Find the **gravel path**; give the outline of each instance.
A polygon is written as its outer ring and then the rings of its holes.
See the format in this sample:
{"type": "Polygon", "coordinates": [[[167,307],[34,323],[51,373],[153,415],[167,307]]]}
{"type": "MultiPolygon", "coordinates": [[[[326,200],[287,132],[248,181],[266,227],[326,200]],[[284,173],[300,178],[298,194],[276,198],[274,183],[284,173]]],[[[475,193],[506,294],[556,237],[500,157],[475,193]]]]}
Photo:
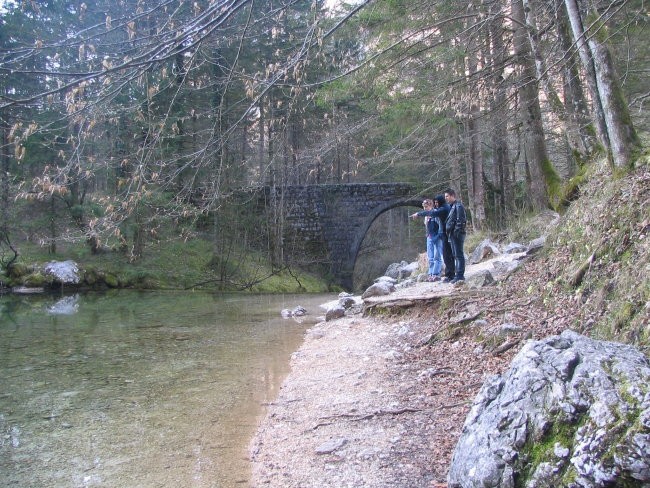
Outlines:
{"type": "Polygon", "coordinates": [[[253,464],[253,486],[300,487],[330,487],[430,486],[422,483],[423,477],[435,482],[434,473],[424,473],[414,464],[427,463],[428,452],[417,452],[417,430],[426,430],[434,424],[435,415],[423,401],[405,401],[401,392],[403,371],[409,367],[399,362],[403,355],[395,339],[408,332],[399,325],[366,318],[346,318],[317,325],[309,332],[303,345],[293,356],[291,373],[283,385],[278,399],[270,406],[251,448],[253,464]]]}
{"type": "MultiPolygon", "coordinates": [[[[465,287],[455,288],[447,284],[421,283],[396,294],[410,298],[427,297],[421,304],[399,314],[364,317],[359,314],[317,324],[307,332],[303,345],[291,358],[291,372],[284,382],[276,401],[269,405],[250,447],[253,487],[356,487],[445,487],[449,461],[471,402],[487,375],[501,371],[506,367],[516,348],[498,356],[481,351],[473,333],[449,334],[443,340],[429,341],[435,332],[447,330],[455,315],[465,313],[474,306],[463,293],[465,287]],[[454,305],[453,295],[458,295],[458,302],[454,305]],[[447,298],[435,301],[435,295],[447,298]]],[[[468,269],[468,275],[490,265],[482,263],[468,269]]]]}

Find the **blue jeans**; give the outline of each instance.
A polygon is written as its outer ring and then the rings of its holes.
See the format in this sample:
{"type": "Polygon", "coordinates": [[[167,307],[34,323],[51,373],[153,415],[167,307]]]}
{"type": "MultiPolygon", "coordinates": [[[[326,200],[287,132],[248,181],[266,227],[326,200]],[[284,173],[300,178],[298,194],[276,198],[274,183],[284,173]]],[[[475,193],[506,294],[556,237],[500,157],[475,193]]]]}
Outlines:
{"type": "Polygon", "coordinates": [[[440,275],[442,268],[442,248],[443,244],[442,239],[437,236],[433,237],[428,236],[427,239],[428,272],[428,276],[440,275]]]}
{"type": "Polygon", "coordinates": [[[459,233],[461,234],[449,235],[449,241],[451,246],[455,264],[455,278],[464,280],[465,264],[464,245],[465,237],[465,233],[459,233]]]}

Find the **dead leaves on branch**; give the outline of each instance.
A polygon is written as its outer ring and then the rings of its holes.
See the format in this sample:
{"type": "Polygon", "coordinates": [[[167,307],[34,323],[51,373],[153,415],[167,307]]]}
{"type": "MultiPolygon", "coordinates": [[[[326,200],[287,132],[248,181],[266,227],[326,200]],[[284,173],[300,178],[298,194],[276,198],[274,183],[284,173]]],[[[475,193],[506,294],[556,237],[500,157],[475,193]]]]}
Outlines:
{"type": "Polygon", "coordinates": [[[8,142],[14,144],[14,155],[17,161],[22,161],[26,154],[26,148],[24,144],[28,138],[38,130],[38,125],[34,122],[30,123],[23,131],[22,129],[24,126],[23,122],[16,122],[11,128],[8,135],[8,142]]]}

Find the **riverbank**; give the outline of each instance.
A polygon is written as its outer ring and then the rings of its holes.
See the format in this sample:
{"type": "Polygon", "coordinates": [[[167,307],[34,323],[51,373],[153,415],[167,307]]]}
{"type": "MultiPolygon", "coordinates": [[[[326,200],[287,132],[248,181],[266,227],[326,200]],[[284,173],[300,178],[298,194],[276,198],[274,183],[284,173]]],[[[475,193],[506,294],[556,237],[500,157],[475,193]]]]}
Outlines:
{"type": "MultiPolygon", "coordinates": [[[[548,310],[537,293],[528,294],[526,286],[531,277],[543,272],[543,262],[529,261],[522,264],[522,269],[495,285],[477,292],[443,283],[420,283],[396,293],[395,306],[386,313],[354,316],[317,324],[307,332],[303,345],[291,358],[291,372],[284,382],[277,399],[269,405],[250,448],[253,475],[250,484],[255,487],[387,487],[446,487],[446,477],[452,453],[471,403],[483,382],[490,375],[503,372],[525,340],[559,332],[567,326],[567,319],[560,310],[548,310]]],[[[467,276],[489,266],[488,262],[468,267],[467,276]]]]}
{"type": "Polygon", "coordinates": [[[5,268],[0,266],[0,293],[28,294],[66,291],[70,292],[99,291],[116,289],[192,291],[266,293],[325,293],[340,289],[320,277],[297,267],[278,268],[271,265],[263,255],[252,250],[233,252],[233,257],[223,262],[215,261],[213,245],[209,239],[197,237],[188,241],[178,238],[149,243],[147,250],[140,258],[135,259],[123,250],[107,250],[93,255],[84,243],[74,242],[59,247],[57,254],[49,254],[41,247],[29,242],[22,242],[17,246],[20,250],[20,257],[5,268]],[[68,268],[64,277],[50,268],[68,268]]]}

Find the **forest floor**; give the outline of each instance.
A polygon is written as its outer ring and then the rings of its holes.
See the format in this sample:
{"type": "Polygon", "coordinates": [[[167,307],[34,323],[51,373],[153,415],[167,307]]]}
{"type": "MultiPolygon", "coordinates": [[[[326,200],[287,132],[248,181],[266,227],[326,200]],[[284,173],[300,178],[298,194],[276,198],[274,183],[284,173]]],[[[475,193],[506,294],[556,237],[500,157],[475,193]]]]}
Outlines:
{"type": "MultiPolygon", "coordinates": [[[[525,341],[559,333],[573,324],[571,296],[544,303],[543,286],[549,279],[547,258],[532,256],[523,261],[519,269],[495,285],[476,290],[440,283],[420,283],[388,295],[391,307],[364,313],[318,324],[307,332],[303,345],[291,358],[291,372],[284,382],[278,398],[269,406],[250,447],[252,470],[251,487],[446,487],[446,479],[454,448],[473,400],[487,376],[503,373],[525,341]]],[[[467,266],[468,276],[490,263],[467,266]]]]}

